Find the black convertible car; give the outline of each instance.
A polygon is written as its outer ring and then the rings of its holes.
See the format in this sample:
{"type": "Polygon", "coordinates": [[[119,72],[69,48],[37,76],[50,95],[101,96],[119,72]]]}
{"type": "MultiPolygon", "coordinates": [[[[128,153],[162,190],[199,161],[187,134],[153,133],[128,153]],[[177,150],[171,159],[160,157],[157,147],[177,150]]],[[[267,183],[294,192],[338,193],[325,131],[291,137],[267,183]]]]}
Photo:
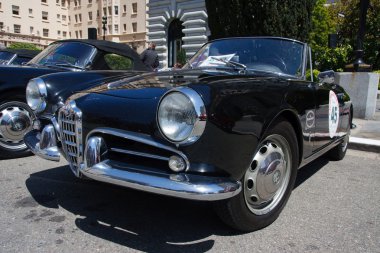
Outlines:
{"type": "Polygon", "coordinates": [[[27,63],[28,62],[40,52],[39,50],[35,50],[17,49],[2,49],[4,50],[0,50],[0,65],[22,65],[27,63]]]}
{"type": "MultiPolygon", "coordinates": [[[[92,88],[75,93],[60,107],[46,110],[50,112],[50,117],[39,118],[34,124],[35,129],[25,135],[25,142],[35,154],[49,160],[59,160],[60,153],[66,158],[74,175],[149,192],[193,200],[213,201],[216,211],[224,222],[239,230],[250,231],[262,228],[272,223],[279,215],[286,204],[294,185],[298,169],[326,153],[334,160],[344,159],[349,139],[351,100],[343,88],[335,84],[332,71],[323,73],[317,82],[305,76],[311,69],[311,52],[308,45],[291,39],[267,37],[216,39],[206,44],[194,55],[183,69],[115,79],[105,75],[103,80],[97,80],[92,88]]],[[[54,85],[66,83],[69,78],[77,85],[86,81],[86,73],[72,73],[64,75],[47,76],[36,82],[54,85]]],[[[36,85],[30,97],[36,105],[55,102],[34,95],[40,93],[36,85]]]]}
{"type": "MultiPolygon", "coordinates": [[[[0,158],[10,158],[24,155],[28,151],[23,141],[23,137],[25,133],[31,130],[34,114],[30,107],[25,103],[25,89],[27,84],[30,79],[46,74],[61,72],[80,72],[90,70],[129,70],[148,71],[146,67],[141,61],[138,54],[127,45],[107,41],[91,40],[64,40],[53,43],[30,61],[25,66],[0,66],[0,158]]],[[[65,85],[67,89],[73,83],[69,80],[65,85]]]]}

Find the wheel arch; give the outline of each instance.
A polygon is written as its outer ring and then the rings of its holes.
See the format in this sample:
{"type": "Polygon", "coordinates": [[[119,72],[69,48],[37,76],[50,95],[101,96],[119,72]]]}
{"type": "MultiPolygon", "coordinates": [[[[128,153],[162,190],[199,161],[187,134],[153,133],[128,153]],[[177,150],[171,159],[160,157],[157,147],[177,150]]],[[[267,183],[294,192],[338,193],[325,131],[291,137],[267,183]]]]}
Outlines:
{"type": "Polygon", "coordinates": [[[13,97],[16,96],[16,98],[20,98],[25,100],[26,102],[26,92],[25,88],[12,88],[8,89],[2,90],[0,92],[0,101],[5,99],[11,96],[11,98],[15,98],[13,97]]]}
{"type": "Polygon", "coordinates": [[[281,119],[283,119],[289,122],[293,128],[296,134],[296,135],[298,146],[299,159],[298,164],[300,165],[302,161],[303,157],[303,137],[301,124],[296,112],[290,109],[285,109],[278,113],[268,124],[261,136],[261,137],[264,136],[266,131],[277,121],[281,119]]]}

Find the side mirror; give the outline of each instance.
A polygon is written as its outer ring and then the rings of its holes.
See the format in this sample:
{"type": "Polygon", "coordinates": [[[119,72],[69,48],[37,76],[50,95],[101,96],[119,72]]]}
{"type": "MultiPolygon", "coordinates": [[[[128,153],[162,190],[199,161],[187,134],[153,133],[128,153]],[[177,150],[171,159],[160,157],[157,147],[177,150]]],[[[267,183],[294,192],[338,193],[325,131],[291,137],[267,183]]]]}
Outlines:
{"type": "Polygon", "coordinates": [[[329,71],[324,71],[319,73],[318,75],[318,79],[320,83],[322,83],[333,84],[335,81],[335,72],[332,70],[327,70],[329,71]]]}

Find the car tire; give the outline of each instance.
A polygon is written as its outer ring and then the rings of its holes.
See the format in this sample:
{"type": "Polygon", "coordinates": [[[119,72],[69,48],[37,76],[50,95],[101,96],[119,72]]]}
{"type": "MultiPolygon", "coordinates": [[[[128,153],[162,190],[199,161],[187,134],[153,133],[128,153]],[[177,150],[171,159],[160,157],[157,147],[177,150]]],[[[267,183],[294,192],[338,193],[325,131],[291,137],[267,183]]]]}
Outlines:
{"type": "Polygon", "coordinates": [[[28,149],[25,144],[23,140],[23,135],[32,129],[32,124],[34,116],[33,112],[28,105],[24,102],[22,98],[16,97],[11,100],[7,99],[0,102],[0,159],[7,159],[23,157],[32,154],[28,149]],[[19,126],[20,130],[14,128],[19,126]]]}
{"type": "Polygon", "coordinates": [[[346,135],[343,139],[343,141],[328,152],[328,156],[330,160],[334,161],[338,161],[342,160],[345,156],[348,147],[349,139],[349,135],[346,135]]]}
{"type": "Polygon", "coordinates": [[[266,227],[275,221],[285,206],[291,194],[296,178],[299,162],[299,153],[298,144],[295,132],[291,124],[283,118],[276,121],[263,137],[255,153],[250,167],[246,169],[245,174],[241,180],[242,184],[242,191],[236,196],[230,199],[216,202],[214,204],[215,209],[220,218],[228,225],[238,230],[246,232],[254,231],[266,227]]]}

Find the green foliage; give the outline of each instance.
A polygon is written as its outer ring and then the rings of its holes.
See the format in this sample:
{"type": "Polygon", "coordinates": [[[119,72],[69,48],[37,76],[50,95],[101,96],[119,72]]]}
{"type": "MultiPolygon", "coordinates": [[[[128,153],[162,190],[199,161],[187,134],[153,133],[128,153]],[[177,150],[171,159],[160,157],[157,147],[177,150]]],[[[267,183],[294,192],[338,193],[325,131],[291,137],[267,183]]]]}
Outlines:
{"type": "Polygon", "coordinates": [[[21,42],[16,42],[14,43],[13,43],[7,48],[12,49],[23,49],[34,50],[39,51],[40,49],[36,46],[34,44],[21,42]]]}
{"type": "Polygon", "coordinates": [[[238,36],[280,36],[294,38],[302,41],[306,41],[311,27],[311,13],[316,0],[263,0],[259,1],[247,0],[206,0],[206,6],[208,14],[208,22],[211,33],[210,39],[238,36]]]}
{"type": "Polygon", "coordinates": [[[132,63],[131,59],[119,55],[113,54],[108,54],[104,56],[104,58],[105,60],[110,69],[115,70],[124,70],[131,69],[133,64],[132,63]]]}
{"type": "MultiPolygon", "coordinates": [[[[337,31],[343,44],[349,44],[352,48],[356,49],[357,43],[357,36],[359,28],[360,0],[340,0],[330,7],[330,15],[333,21],[334,26],[336,26],[337,31]]],[[[367,12],[366,29],[364,41],[365,61],[367,63],[372,64],[374,69],[380,69],[380,0],[370,0],[370,7],[367,12]]]]}
{"type": "MultiPolygon", "coordinates": [[[[315,69],[313,69],[313,79],[314,81],[318,80],[318,76],[320,72],[319,70],[315,69]]],[[[306,72],[306,80],[311,80],[311,72],[309,68],[306,72]]]]}
{"type": "Polygon", "coordinates": [[[349,64],[349,57],[352,51],[352,47],[350,45],[346,45],[335,48],[329,48],[326,46],[321,46],[315,45],[312,49],[313,59],[314,63],[313,64],[314,68],[324,71],[328,70],[341,71],[348,62],[349,64]]]}
{"type": "Polygon", "coordinates": [[[349,45],[341,45],[336,48],[328,48],[328,34],[336,32],[334,26],[334,21],[331,17],[329,12],[329,8],[324,5],[326,1],[324,0],[317,0],[316,4],[313,10],[312,17],[312,29],[309,35],[309,44],[312,48],[313,60],[313,67],[322,71],[328,70],[332,70],[337,71],[343,69],[346,64],[349,63],[349,57],[352,51],[352,47],[349,45]]]}
{"type": "Polygon", "coordinates": [[[182,50],[178,51],[177,56],[176,63],[180,63],[182,66],[186,64],[186,51],[184,49],[180,49],[182,50]]]}
{"type": "Polygon", "coordinates": [[[333,21],[330,18],[328,10],[324,5],[326,2],[326,0],[317,0],[313,10],[311,19],[312,26],[311,24],[312,29],[309,34],[308,43],[312,48],[316,46],[324,47],[328,47],[328,34],[333,33],[334,29],[332,26],[333,21]]]}

